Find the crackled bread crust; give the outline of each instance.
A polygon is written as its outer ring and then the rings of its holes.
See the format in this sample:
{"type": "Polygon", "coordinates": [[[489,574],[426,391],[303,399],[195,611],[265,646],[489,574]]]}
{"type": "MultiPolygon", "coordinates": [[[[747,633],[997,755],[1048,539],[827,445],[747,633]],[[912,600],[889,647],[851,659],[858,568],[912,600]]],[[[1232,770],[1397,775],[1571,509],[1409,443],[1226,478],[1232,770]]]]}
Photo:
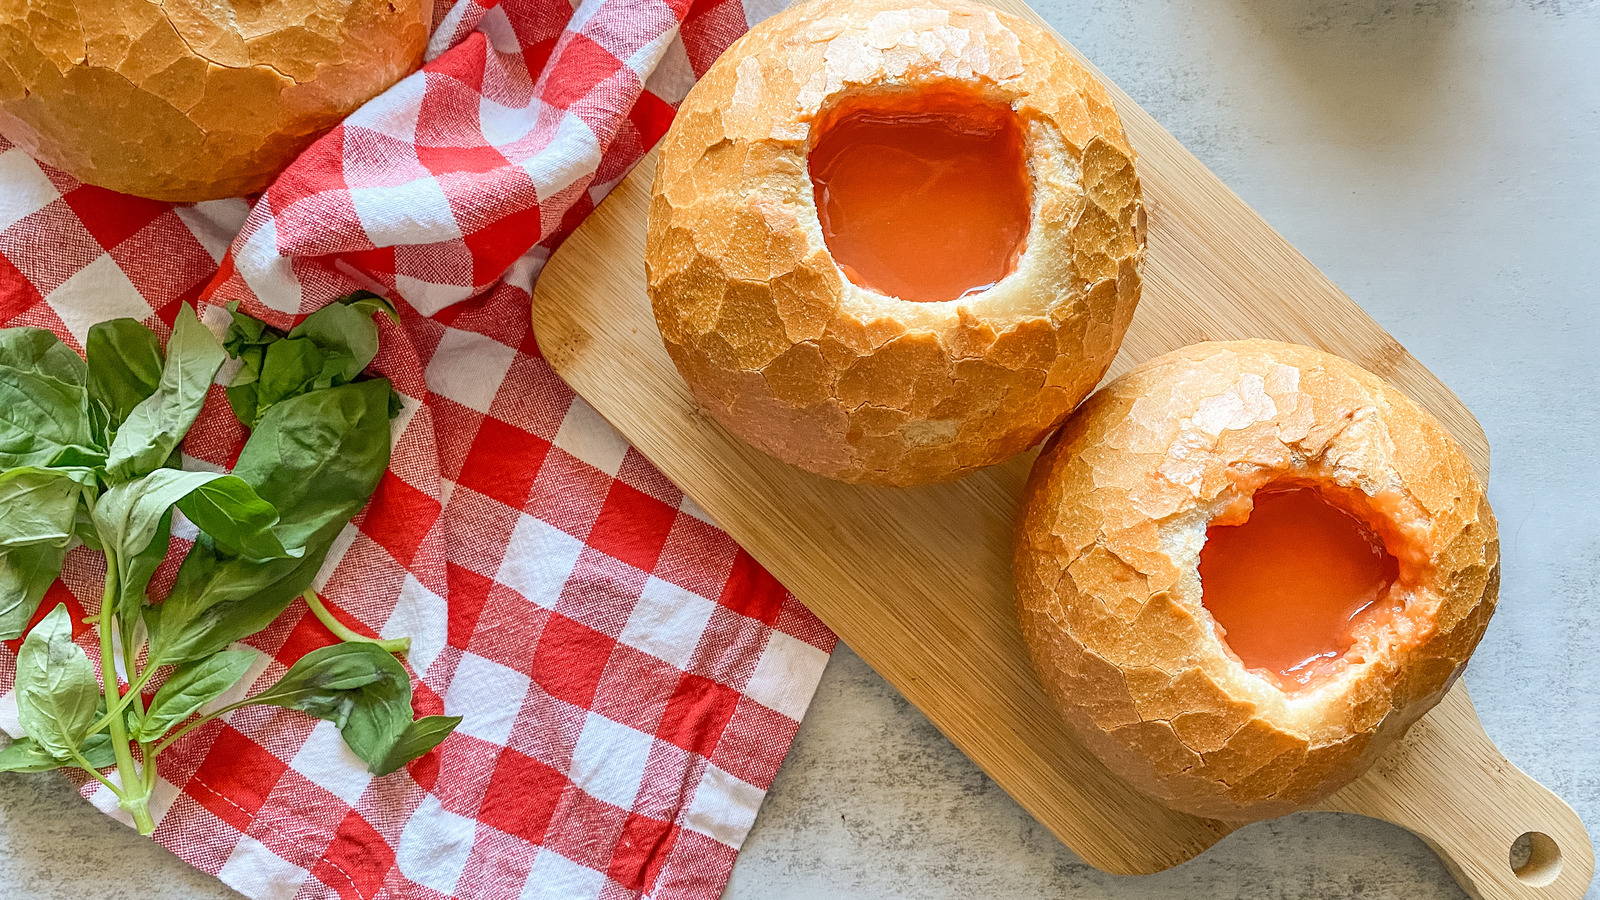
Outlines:
{"type": "Polygon", "coordinates": [[[1263,341],[1198,344],[1151,360],[1110,384],[1085,403],[1039,456],[1027,485],[1017,534],[1015,568],[1019,617],[1045,687],[1076,734],[1115,771],[1145,792],[1184,812],[1232,822],[1276,816],[1317,801],[1349,782],[1444,695],[1480,639],[1496,602],[1499,578],[1497,528],[1485,491],[1458,445],[1437,420],[1374,375],[1344,360],[1306,347],[1263,341]],[[1398,560],[1405,607],[1393,627],[1369,631],[1334,671],[1292,695],[1246,669],[1227,648],[1202,604],[1197,562],[1207,523],[1217,514],[1248,510],[1248,494],[1267,483],[1287,481],[1319,485],[1355,498],[1398,560]]]}
{"type": "Polygon", "coordinates": [[[756,27],[722,57],[688,95],[663,145],[655,177],[647,240],[648,285],[664,344],[701,406],[730,431],[780,459],[844,481],[907,485],[949,479],[1004,459],[1039,441],[1094,387],[1114,357],[1138,300],[1145,239],[1140,187],[1122,125],[1104,89],[1052,36],[1022,20],[964,0],[826,0],[796,6],[756,27]],[[1030,230],[1016,271],[980,295],[946,302],[913,303],[864,290],[843,277],[824,244],[807,169],[810,123],[841,95],[909,90],[954,82],[1012,106],[1025,129],[1031,197],[1030,230]]]}
{"type": "Polygon", "coordinates": [[[316,138],[420,65],[428,38],[432,4],[416,0],[277,0],[265,3],[218,0],[11,0],[0,5],[0,131],[31,155],[86,182],[121,192],[167,201],[186,202],[235,197],[260,191],[316,138]]]}

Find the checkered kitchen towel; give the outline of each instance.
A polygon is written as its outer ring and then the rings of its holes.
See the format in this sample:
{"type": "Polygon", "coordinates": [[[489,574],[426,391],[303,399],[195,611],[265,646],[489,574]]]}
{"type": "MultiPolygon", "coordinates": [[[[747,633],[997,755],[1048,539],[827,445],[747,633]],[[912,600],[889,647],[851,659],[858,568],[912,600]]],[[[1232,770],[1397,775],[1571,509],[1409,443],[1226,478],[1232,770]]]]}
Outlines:
{"type": "MultiPolygon", "coordinates": [[[[560,382],[541,357],[527,317],[531,282],[551,249],[662,134],[693,78],[765,9],[699,0],[461,1],[442,15],[425,69],[373,101],[311,149],[251,207],[243,199],[177,207],[108,193],[41,166],[0,138],[0,324],[41,324],[79,345],[93,321],[131,315],[165,330],[181,302],[243,300],[248,310],[283,326],[351,288],[372,287],[401,302],[402,324],[385,325],[378,367],[406,396],[392,464],[369,507],[346,532],[317,582],[348,624],[386,636],[411,635],[417,712],[463,715],[457,734],[402,773],[373,780],[327,724],[277,709],[247,708],[194,733],[161,758],[156,840],[251,897],[716,898],[833,646],[834,636],[560,382]]],[[[332,639],[300,603],[251,643],[263,652],[253,681],[270,684],[292,660],[332,639]]],[[[228,465],[244,438],[217,389],[185,449],[189,466],[228,465]]],[[[42,608],[66,602],[78,618],[98,604],[98,556],[76,551],[42,608]]],[[[15,734],[14,644],[0,653],[0,726],[15,734]]],[[[109,814],[120,815],[107,791],[88,781],[83,793],[109,814]]],[[[187,543],[180,540],[152,589],[158,595],[187,543]]]]}

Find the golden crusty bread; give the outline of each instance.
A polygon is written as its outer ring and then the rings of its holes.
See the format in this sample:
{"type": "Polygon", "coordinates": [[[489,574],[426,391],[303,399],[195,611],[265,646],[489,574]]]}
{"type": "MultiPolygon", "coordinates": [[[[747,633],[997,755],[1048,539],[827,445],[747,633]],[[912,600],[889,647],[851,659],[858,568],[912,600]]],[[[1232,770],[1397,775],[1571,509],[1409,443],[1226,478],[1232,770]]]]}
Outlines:
{"type": "Polygon", "coordinates": [[[1139,788],[1180,811],[1235,822],[1274,816],[1315,802],[1352,780],[1447,691],[1483,633],[1498,596],[1498,532],[1484,490],[1460,448],[1437,420],[1378,377],[1344,360],[1310,348],[1265,341],[1196,344],[1151,360],[1094,394],[1042,451],[1028,480],[1017,534],[1015,572],[1019,617],[1043,683],[1073,730],[1108,766],[1139,788]],[[1293,694],[1245,668],[1224,644],[1203,604],[1198,562],[1208,523],[1222,514],[1231,525],[1248,516],[1250,493],[1268,483],[1316,485],[1352,504],[1400,563],[1394,593],[1405,605],[1390,623],[1357,629],[1355,646],[1332,669],[1293,694]]]}
{"type": "Polygon", "coordinates": [[[197,201],[259,192],[309,144],[360,105],[417,68],[426,44],[432,5],[421,0],[274,0],[268,3],[219,0],[10,0],[0,5],[0,132],[33,156],[90,184],[166,201],[197,201]]]}
{"type": "Polygon", "coordinates": [[[1025,21],[964,0],[826,0],[797,5],[757,26],[726,52],[687,96],[661,149],[650,208],[646,256],[650,296],[666,347],[703,409],[735,434],[780,459],[844,481],[907,485],[949,479],[1004,459],[1040,441],[1093,387],[1113,359],[1138,300],[1144,233],[1140,186],[1120,120],[1103,86],[1050,35],[1025,21]],[[1012,106],[1023,125],[1031,196],[1030,229],[1015,271],[985,292],[946,302],[909,302],[860,288],[842,274],[825,245],[806,162],[811,122],[840,98],[955,83],[1012,106]]]}

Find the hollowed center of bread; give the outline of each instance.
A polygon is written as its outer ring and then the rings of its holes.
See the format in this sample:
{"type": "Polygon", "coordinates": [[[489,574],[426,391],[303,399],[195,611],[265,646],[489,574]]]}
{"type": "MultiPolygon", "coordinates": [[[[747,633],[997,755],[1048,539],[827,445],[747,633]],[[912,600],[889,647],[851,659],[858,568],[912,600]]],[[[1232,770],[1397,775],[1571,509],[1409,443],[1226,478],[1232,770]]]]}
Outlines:
{"type": "Polygon", "coordinates": [[[933,302],[954,300],[986,290],[1015,270],[1027,236],[1030,218],[1028,176],[1023,131],[1012,108],[956,86],[923,87],[919,89],[846,95],[816,119],[812,127],[807,163],[827,250],[846,277],[860,287],[903,300],[933,302]]]}
{"type": "Polygon", "coordinates": [[[1274,483],[1255,491],[1249,509],[1230,510],[1209,523],[1199,565],[1203,604],[1211,614],[1223,642],[1244,666],[1289,692],[1300,690],[1360,659],[1380,632],[1393,632],[1404,612],[1403,591],[1397,589],[1401,568],[1382,535],[1369,522],[1378,520],[1357,495],[1310,484],[1274,483]]]}

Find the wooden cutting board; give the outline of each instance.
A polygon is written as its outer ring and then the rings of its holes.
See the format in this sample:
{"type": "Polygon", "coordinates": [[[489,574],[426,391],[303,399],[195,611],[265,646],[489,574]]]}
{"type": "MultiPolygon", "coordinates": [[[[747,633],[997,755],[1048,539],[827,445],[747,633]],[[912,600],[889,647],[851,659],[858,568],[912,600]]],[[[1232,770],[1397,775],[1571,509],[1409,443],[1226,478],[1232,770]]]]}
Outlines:
{"type": "MultiPolygon", "coordinates": [[[[626,179],[550,260],[538,283],[532,313],[544,357],[570,385],[1035,817],[1093,866],[1119,874],[1152,873],[1191,859],[1234,827],[1169,811],[1126,786],[1069,737],[1036,680],[1012,612],[1011,532],[1017,500],[1032,454],[950,484],[904,489],[849,486],[805,473],[754,451],[699,413],[660,341],[645,289],[643,251],[653,154],[626,179]]],[[[1149,213],[1148,254],[1142,303],[1109,378],[1159,353],[1202,340],[1260,337],[1310,344],[1351,359],[1396,384],[1446,423],[1486,479],[1490,454],[1482,429],[1454,395],[1128,97],[1108,83],[1138,155],[1149,213]]],[[[1593,875],[1593,849],[1582,823],[1568,805],[1505,760],[1485,734],[1466,691],[1459,685],[1364,777],[1323,803],[1323,808],[1374,816],[1409,828],[1434,847],[1470,895],[1480,898],[1581,899],[1593,875]],[[1511,844],[1526,832],[1536,832],[1528,861],[1513,871],[1511,844]]],[[[1016,0],[996,0],[994,5],[1045,24],[1016,0]]]]}

